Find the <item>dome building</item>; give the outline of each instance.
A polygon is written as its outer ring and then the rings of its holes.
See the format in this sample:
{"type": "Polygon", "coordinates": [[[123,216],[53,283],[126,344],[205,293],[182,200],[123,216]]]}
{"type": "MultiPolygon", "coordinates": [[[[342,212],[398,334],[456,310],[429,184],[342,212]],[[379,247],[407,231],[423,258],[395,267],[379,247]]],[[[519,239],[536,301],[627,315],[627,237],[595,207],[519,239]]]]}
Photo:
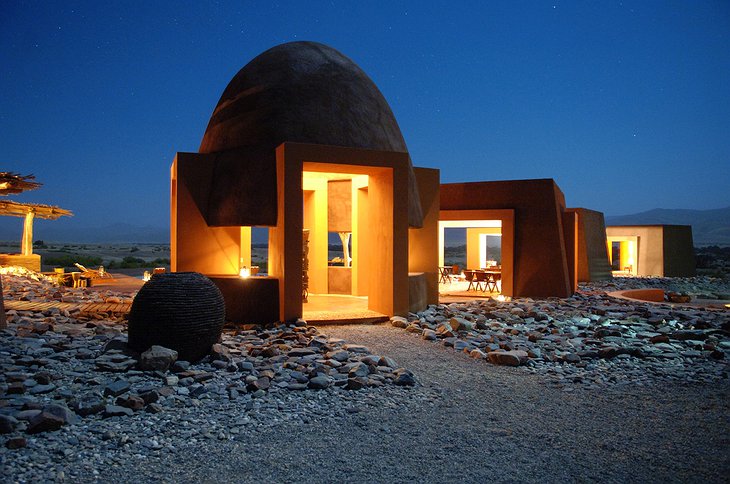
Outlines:
{"type": "Polygon", "coordinates": [[[320,295],[354,296],[366,303],[370,315],[391,316],[422,308],[438,300],[437,238],[439,170],[413,168],[401,131],[388,104],[374,83],[354,62],[333,48],[314,42],[292,42],[269,49],[244,66],[229,83],[214,110],[197,153],[177,153],[172,165],[171,262],[172,271],[196,271],[208,275],[221,286],[232,320],[290,320],[306,314],[308,304],[320,295]],[[267,277],[238,278],[239,271],[251,266],[251,227],[269,227],[267,277]],[[342,254],[334,257],[328,252],[335,240],[342,242],[342,254]],[[240,305],[245,298],[255,298],[257,309],[240,305]]]}

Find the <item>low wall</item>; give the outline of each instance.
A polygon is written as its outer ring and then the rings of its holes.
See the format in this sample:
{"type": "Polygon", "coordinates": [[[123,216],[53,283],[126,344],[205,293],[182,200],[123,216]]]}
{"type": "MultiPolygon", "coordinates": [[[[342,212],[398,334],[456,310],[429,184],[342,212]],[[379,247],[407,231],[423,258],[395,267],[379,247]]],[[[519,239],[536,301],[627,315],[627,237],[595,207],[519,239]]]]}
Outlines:
{"type": "Polygon", "coordinates": [[[33,271],[40,272],[41,268],[41,256],[37,254],[26,255],[16,254],[0,254],[0,266],[19,266],[33,271]]]}
{"type": "Polygon", "coordinates": [[[421,272],[412,272],[408,274],[409,288],[409,311],[414,313],[425,310],[428,305],[428,281],[425,273],[421,272]]]}
{"type": "Polygon", "coordinates": [[[636,300],[647,302],[665,302],[665,295],[664,290],[660,289],[637,289],[609,292],[607,295],[621,299],[636,300]]]}

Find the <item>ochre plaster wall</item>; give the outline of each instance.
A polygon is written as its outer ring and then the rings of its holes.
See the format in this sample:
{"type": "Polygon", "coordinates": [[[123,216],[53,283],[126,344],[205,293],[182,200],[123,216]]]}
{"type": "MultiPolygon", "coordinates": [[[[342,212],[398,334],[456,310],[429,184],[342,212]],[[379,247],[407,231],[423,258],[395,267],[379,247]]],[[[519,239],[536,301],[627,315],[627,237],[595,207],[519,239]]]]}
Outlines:
{"type": "Polygon", "coordinates": [[[369,273],[368,269],[370,262],[370,255],[367,249],[365,235],[368,230],[369,211],[368,210],[368,198],[367,177],[358,177],[354,179],[353,188],[353,197],[352,201],[353,209],[352,259],[353,257],[352,274],[352,294],[358,296],[367,296],[369,287],[369,273]]]}
{"type": "Polygon", "coordinates": [[[626,237],[638,237],[637,246],[637,261],[636,274],[640,276],[664,276],[664,257],[663,234],[662,226],[606,226],[606,234],[608,239],[626,237]]]}
{"type": "Polygon", "coordinates": [[[24,255],[20,254],[0,254],[0,265],[7,266],[19,266],[33,271],[40,272],[41,270],[41,256],[37,254],[24,255]]]}
{"type": "Polygon", "coordinates": [[[408,228],[408,273],[423,273],[423,277],[410,281],[410,289],[409,294],[411,310],[422,310],[426,308],[419,302],[424,300],[426,304],[438,304],[438,235],[440,172],[436,169],[414,168],[423,215],[423,228],[408,228]],[[414,295],[414,291],[419,291],[425,286],[425,297],[414,295]]]}
{"type": "Polygon", "coordinates": [[[328,232],[352,232],[352,180],[329,180],[327,186],[327,194],[328,232]]]}
{"type": "Polygon", "coordinates": [[[664,256],[664,275],[667,277],[691,277],[696,275],[696,263],[693,244],[692,227],[687,225],[664,225],[663,230],[664,242],[663,246],[664,256]]]}
{"type": "Polygon", "coordinates": [[[567,297],[573,293],[564,240],[562,214],[565,210],[564,196],[552,179],[527,180],[441,184],[441,211],[508,209],[514,210],[514,267],[513,296],[547,296],[567,297]]]}
{"type": "Polygon", "coordinates": [[[240,227],[208,227],[194,199],[191,190],[206,190],[206,173],[211,173],[211,166],[215,161],[215,155],[207,155],[191,153],[177,153],[171,169],[171,268],[173,272],[192,271],[208,274],[238,274],[239,268],[241,233],[240,227]]]}
{"type": "Polygon", "coordinates": [[[501,227],[484,227],[478,228],[475,227],[466,229],[466,261],[467,267],[461,269],[480,269],[482,268],[480,260],[480,246],[479,237],[481,234],[500,235],[502,231],[501,227]]]}
{"type": "Polygon", "coordinates": [[[562,213],[563,231],[564,245],[566,257],[568,276],[574,293],[577,289],[578,279],[577,275],[578,255],[578,214],[574,211],[566,211],[562,213]]]}
{"type": "Polygon", "coordinates": [[[606,241],[606,230],[603,212],[580,208],[571,208],[567,210],[577,212],[578,219],[577,264],[577,273],[578,281],[583,282],[606,280],[612,278],[606,241]]]}
{"type": "Polygon", "coordinates": [[[304,178],[304,228],[309,230],[309,293],[316,294],[326,294],[328,289],[328,251],[327,228],[328,217],[327,206],[328,195],[327,191],[328,185],[325,179],[304,178]]]}

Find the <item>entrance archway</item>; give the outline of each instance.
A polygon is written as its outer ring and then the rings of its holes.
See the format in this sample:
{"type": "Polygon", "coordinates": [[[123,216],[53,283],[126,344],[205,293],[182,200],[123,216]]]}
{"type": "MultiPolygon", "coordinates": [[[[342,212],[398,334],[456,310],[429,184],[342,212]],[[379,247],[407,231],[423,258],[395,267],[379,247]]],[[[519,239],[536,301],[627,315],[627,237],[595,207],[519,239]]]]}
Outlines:
{"type": "MultiPolygon", "coordinates": [[[[498,210],[441,210],[439,217],[439,266],[445,268],[445,229],[450,228],[466,228],[466,253],[464,258],[465,266],[459,269],[484,269],[492,262],[487,257],[488,251],[486,247],[482,247],[482,238],[486,236],[501,236],[500,252],[501,278],[499,289],[503,296],[513,296],[514,264],[514,211],[506,209],[498,210]]],[[[468,281],[464,285],[465,290],[468,286],[468,281]]]]}
{"type": "Polygon", "coordinates": [[[325,294],[331,294],[328,259],[326,250],[327,236],[326,220],[329,216],[324,192],[315,186],[332,181],[350,181],[352,215],[357,210],[356,216],[352,217],[352,265],[349,271],[351,296],[367,296],[367,310],[386,316],[407,314],[408,308],[408,205],[409,195],[407,190],[409,162],[407,154],[339,147],[293,143],[285,143],[277,148],[278,204],[277,226],[270,230],[269,256],[270,274],[279,279],[280,311],[283,321],[303,316],[303,251],[302,232],[307,227],[310,231],[311,258],[309,267],[315,271],[310,278],[310,293],[315,295],[318,288],[325,294]]]}

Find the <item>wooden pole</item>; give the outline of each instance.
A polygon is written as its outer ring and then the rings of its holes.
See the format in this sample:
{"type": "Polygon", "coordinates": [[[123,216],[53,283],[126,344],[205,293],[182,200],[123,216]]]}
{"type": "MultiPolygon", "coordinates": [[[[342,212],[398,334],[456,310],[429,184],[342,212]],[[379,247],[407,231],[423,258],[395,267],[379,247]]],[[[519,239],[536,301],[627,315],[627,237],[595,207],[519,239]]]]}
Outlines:
{"type": "Polygon", "coordinates": [[[32,209],[26,213],[22,238],[21,245],[21,252],[23,256],[28,256],[32,255],[33,251],[33,222],[35,213],[32,209]]]}

